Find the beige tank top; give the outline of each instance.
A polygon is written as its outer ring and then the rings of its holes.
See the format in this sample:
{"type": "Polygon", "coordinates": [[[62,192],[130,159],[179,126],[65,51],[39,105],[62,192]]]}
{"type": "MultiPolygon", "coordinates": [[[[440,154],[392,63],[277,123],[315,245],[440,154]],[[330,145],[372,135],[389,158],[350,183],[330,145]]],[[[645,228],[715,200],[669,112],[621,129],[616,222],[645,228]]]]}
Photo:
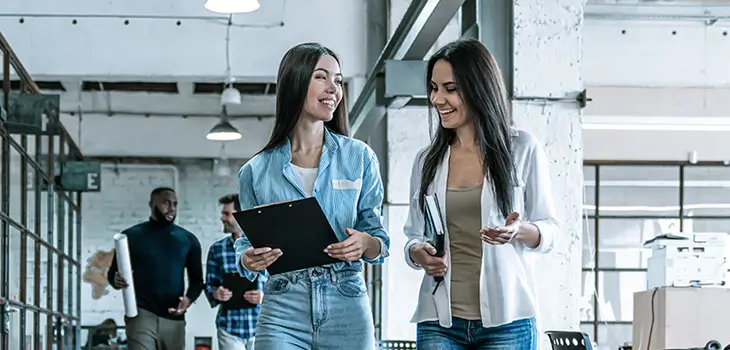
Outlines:
{"type": "Polygon", "coordinates": [[[469,320],[481,320],[480,305],[480,275],[482,263],[482,243],[479,231],[481,227],[481,198],[482,186],[469,189],[448,189],[446,195],[446,207],[445,218],[450,242],[451,278],[451,304],[452,316],[469,320]]]}

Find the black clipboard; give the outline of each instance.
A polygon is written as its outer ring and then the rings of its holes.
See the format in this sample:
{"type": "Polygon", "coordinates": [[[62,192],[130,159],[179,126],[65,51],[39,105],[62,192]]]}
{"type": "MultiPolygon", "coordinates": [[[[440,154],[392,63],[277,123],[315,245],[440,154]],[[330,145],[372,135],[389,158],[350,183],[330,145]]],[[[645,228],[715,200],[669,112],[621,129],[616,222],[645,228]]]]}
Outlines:
{"type": "Polygon", "coordinates": [[[230,273],[224,275],[222,286],[232,292],[231,298],[226,302],[222,304],[223,310],[245,309],[254,308],[258,305],[249,302],[244,298],[244,294],[249,291],[258,289],[258,277],[252,281],[240,276],[238,273],[230,273]]]}
{"type": "Polygon", "coordinates": [[[269,247],[273,249],[280,248],[283,254],[271,265],[267,269],[268,273],[272,275],[335,263],[341,261],[326,254],[324,250],[328,245],[340,242],[327,220],[323,211],[316,198],[310,197],[305,199],[274,204],[237,212],[233,214],[239,225],[254,248],[269,247]]]}

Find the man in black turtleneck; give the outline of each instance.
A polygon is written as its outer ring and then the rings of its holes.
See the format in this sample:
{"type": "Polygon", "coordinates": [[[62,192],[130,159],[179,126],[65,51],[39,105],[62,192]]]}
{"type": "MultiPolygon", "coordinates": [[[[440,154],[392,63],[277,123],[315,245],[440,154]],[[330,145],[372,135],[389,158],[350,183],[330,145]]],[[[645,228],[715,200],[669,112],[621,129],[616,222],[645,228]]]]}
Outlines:
{"type": "MultiPolygon", "coordinates": [[[[122,232],[127,235],[130,254],[138,313],[135,318],[125,318],[126,333],[130,350],[153,350],[160,349],[181,350],[185,348],[185,312],[201,293],[203,288],[201,249],[200,242],[194,234],[173,223],[176,217],[177,198],[173,188],[156,188],[151,192],[149,205],[151,210],[150,220],[131,227],[122,232]],[[184,295],[184,272],[187,268],[188,288],[184,295]]],[[[109,283],[116,289],[127,288],[127,282],[119,275],[115,255],[108,273],[109,283]]]]}

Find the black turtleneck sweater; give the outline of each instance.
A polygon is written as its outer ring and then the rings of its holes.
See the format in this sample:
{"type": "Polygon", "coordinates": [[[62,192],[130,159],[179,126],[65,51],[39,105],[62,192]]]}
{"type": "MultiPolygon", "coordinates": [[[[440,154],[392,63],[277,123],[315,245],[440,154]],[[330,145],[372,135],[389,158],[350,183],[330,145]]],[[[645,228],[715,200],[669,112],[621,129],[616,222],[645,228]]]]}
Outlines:
{"type": "MultiPolygon", "coordinates": [[[[129,247],[137,306],[164,318],[175,320],[184,320],[184,314],[179,316],[170,314],[168,309],[177,307],[180,296],[187,296],[192,304],[200,295],[203,288],[203,278],[200,242],[195,235],[183,228],[171,223],[150,220],[131,227],[121,232],[127,235],[129,247]],[[188,282],[187,292],[183,295],[184,287],[184,272],[187,268],[188,282]]],[[[118,269],[115,255],[108,273],[108,280],[114,287],[114,277],[118,269]]]]}

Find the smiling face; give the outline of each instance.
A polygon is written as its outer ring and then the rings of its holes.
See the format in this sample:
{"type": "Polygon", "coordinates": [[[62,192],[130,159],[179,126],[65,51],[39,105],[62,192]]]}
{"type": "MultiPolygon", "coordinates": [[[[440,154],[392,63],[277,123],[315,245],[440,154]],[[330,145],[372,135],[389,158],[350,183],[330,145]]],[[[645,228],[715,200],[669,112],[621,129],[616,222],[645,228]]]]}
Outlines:
{"type": "Polygon", "coordinates": [[[305,102],[303,109],[304,115],[318,121],[330,121],[333,117],[334,112],[341,101],[343,96],[342,83],[342,77],[339,64],[333,56],[323,54],[320,58],[311,77],[305,102]]]}
{"type": "Polygon", "coordinates": [[[439,60],[434,64],[430,85],[430,92],[429,97],[431,102],[439,114],[442,127],[449,129],[455,129],[466,124],[468,121],[467,107],[463,102],[459,93],[459,89],[455,83],[451,64],[445,60],[439,60]]]}
{"type": "Polygon", "coordinates": [[[223,205],[221,212],[221,217],[220,219],[223,226],[223,231],[226,233],[231,233],[236,234],[242,232],[238,224],[233,215],[236,211],[235,210],[234,203],[229,203],[223,205]]]}

